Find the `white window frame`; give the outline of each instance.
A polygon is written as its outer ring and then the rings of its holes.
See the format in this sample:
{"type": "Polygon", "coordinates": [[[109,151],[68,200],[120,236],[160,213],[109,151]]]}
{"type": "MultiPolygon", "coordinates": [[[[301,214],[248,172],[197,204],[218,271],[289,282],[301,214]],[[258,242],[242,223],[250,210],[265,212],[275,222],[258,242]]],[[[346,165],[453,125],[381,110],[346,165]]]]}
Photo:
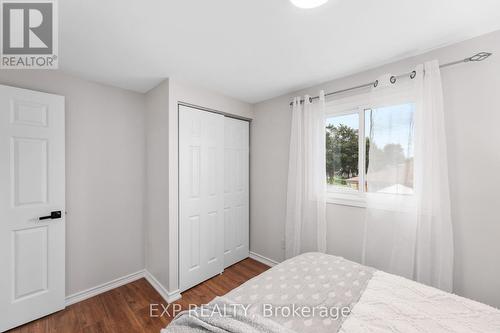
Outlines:
{"type": "Polygon", "coordinates": [[[351,189],[332,186],[327,186],[326,203],[359,207],[366,207],[365,176],[366,176],[365,167],[366,156],[365,139],[365,111],[389,105],[394,105],[398,103],[415,103],[415,99],[411,94],[411,90],[403,88],[390,96],[387,100],[373,101],[371,98],[370,93],[366,93],[333,100],[326,103],[325,108],[325,127],[327,119],[332,117],[353,114],[358,114],[359,120],[359,128],[358,132],[359,140],[358,170],[359,184],[359,190],[357,191],[351,189]]]}
{"type": "MultiPolygon", "coordinates": [[[[364,114],[365,110],[368,106],[369,96],[368,94],[363,94],[334,100],[326,104],[325,111],[325,126],[328,118],[345,115],[355,114],[357,113],[359,118],[358,141],[359,148],[364,144],[364,130],[365,132],[364,114]]],[[[365,159],[365,149],[359,149],[358,163],[359,190],[357,191],[352,189],[332,186],[327,186],[326,199],[327,203],[361,207],[365,207],[366,203],[363,183],[364,183],[365,174],[362,170],[365,159]]]]}

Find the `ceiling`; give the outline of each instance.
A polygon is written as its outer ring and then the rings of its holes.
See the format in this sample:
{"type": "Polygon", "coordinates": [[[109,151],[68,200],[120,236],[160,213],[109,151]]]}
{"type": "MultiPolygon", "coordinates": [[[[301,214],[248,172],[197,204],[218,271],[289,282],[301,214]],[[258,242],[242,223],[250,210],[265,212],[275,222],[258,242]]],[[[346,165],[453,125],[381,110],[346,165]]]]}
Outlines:
{"type": "Polygon", "coordinates": [[[59,1],[60,19],[60,69],[96,81],[145,93],[166,77],[171,77],[202,86],[251,103],[257,102],[408,56],[500,29],[500,0],[331,0],[322,7],[306,10],[296,8],[287,0],[65,0],[59,1]]]}

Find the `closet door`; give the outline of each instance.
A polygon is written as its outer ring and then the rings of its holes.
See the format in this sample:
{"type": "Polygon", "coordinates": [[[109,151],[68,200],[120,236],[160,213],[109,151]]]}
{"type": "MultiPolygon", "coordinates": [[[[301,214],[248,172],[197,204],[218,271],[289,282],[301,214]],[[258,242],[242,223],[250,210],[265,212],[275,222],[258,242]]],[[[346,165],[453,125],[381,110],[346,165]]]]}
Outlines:
{"type": "Polygon", "coordinates": [[[224,262],[225,268],[248,257],[249,255],[249,122],[230,118],[225,118],[224,131],[225,139],[224,168],[225,172],[224,185],[224,262]]]}
{"type": "Polygon", "coordinates": [[[179,214],[180,287],[182,292],[222,272],[224,267],[224,216],[224,116],[187,107],[180,106],[179,111],[179,197],[180,201],[179,214]]]}

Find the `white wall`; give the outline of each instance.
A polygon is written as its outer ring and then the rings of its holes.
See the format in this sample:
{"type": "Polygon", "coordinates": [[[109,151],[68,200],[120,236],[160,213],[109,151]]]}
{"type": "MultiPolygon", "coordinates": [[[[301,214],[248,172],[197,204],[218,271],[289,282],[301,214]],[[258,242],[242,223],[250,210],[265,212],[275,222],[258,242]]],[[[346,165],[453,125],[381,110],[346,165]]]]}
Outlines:
{"type": "Polygon", "coordinates": [[[143,215],[143,201],[145,170],[144,95],[87,81],[55,71],[33,70],[1,70],[0,75],[0,84],[47,92],[65,96],[66,104],[66,192],[67,199],[66,280],[66,294],[70,295],[140,270],[144,268],[143,215]]]}
{"type": "Polygon", "coordinates": [[[168,227],[169,212],[168,205],[169,186],[168,171],[168,129],[169,84],[168,78],[146,94],[146,178],[145,223],[146,268],[162,285],[167,286],[169,281],[168,270],[169,260],[167,251],[169,246],[168,227]]]}
{"type": "MultiPolygon", "coordinates": [[[[500,216],[497,211],[500,204],[500,156],[497,144],[500,140],[500,31],[454,45],[345,78],[336,80],[292,94],[275,98],[255,105],[251,141],[251,251],[277,261],[283,260],[284,256],[281,241],[284,235],[287,172],[291,114],[289,104],[291,96],[308,94],[317,95],[319,90],[332,91],[372,81],[381,74],[391,72],[396,74],[408,72],[417,64],[429,59],[437,59],[443,63],[463,58],[481,51],[492,51],[496,55],[481,63],[460,65],[442,70],[451,192],[452,214],[454,226],[455,260],[454,289],[458,294],[500,307],[500,266],[498,258],[500,251],[500,216]]],[[[364,217],[362,208],[335,205],[329,204],[327,208],[328,234],[328,252],[360,262],[364,217]]]]}

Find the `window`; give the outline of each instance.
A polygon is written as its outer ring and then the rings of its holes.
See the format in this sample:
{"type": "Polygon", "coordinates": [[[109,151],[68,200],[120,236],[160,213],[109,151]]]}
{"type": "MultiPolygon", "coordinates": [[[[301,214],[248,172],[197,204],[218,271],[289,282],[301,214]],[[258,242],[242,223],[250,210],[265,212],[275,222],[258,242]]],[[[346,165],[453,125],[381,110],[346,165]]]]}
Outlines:
{"type": "Polygon", "coordinates": [[[327,183],[331,188],[359,189],[359,181],[358,177],[359,171],[359,130],[360,126],[358,113],[341,115],[328,118],[326,122],[326,163],[327,183]]]}
{"type": "Polygon", "coordinates": [[[409,102],[403,102],[379,107],[362,107],[340,112],[334,107],[330,108],[326,121],[326,177],[331,198],[340,198],[367,193],[377,193],[401,195],[409,195],[413,193],[413,142],[414,104],[409,102]]]}
{"type": "Polygon", "coordinates": [[[413,194],[413,125],[414,105],[410,103],[396,105],[366,110],[365,111],[366,155],[366,186],[365,191],[372,192],[394,194],[413,194]]]}

